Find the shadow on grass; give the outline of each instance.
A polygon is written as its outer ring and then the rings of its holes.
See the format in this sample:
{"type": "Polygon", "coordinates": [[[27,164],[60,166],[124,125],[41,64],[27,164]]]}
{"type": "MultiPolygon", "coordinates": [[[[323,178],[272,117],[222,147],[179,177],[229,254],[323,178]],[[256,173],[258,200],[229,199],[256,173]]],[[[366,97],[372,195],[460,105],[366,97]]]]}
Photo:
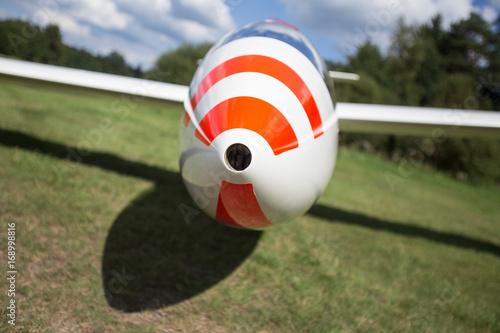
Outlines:
{"type": "Polygon", "coordinates": [[[85,156],[75,155],[76,149],[56,143],[39,139],[22,133],[0,129],[0,144],[27,150],[34,150],[50,156],[100,168],[128,176],[149,180],[155,182],[155,187],[134,200],[121,212],[109,231],[106,242],[102,262],[102,278],[105,295],[110,306],[126,312],[134,312],[176,304],[199,294],[218,283],[229,275],[252,253],[258,242],[262,232],[232,229],[222,225],[209,218],[189,205],[192,201],[184,188],[181,176],[177,173],[127,160],[112,154],[97,152],[92,152],[85,156]]]}
{"type": "Polygon", "coordinates": [[[472,249],[478,251],[490,253],[500,257],[500,247],[492,243],[471,238],[460,235],[438,231],[418,226],[405,224],[401,223],[384,221],[379,219],[356,213],[349,212],[319,204],[312,207],[307,214],[314,216],[336,223],[341,223],[351,225],[355,225],[375,230],[385,231],[404,236],[411,237],[421,238],[432,241],[461,248],[472,249]]]}
{"type": "MultiPolygon", "coordinates": [[[[190,201],[181,180],[178,176],[168,184],[156,186],[154,189],[133,201],[120,215],[115,221],[109,233],[106,243],[103,261],[103,281],[107,299],[110,305],[123,311],[130,312],[156,308],[174,304],[193,297],[221,281],[237,268],[252,252],[259,240],[261,232],[232,229],[217,222],[200,213],[187,224],[182,217],[178,206],[190,201]]],[[[191,208],[187,208],[187,214],[192,213],[191,208]]]]}
{"type": "MultiPolygon", "coordinates": [[[[153,181],[156,185],[153,189],[132,201],[119,215],[109,231],[104,250],[102,265],[102,282],[107,301],[114,308],[127,312],[134,312],[176,304],[199,294],[218,283],[232,273],[252,252],[261,236],[260,232],[232,229],[218,223],[191,208],[188,204],[191,200],[184,188],[180,175],[160,168],[126,160],[113,154],[92,152],[86,156],[75,156],[75,148],[40,139],[18,132],[0,129],[0,144],[27,150],[33,150],[54,157],[97,167],[124,175],[153,181]],[[190,216],[190,223],[186,223],[180,209],[190,216]]],[[[477,250],[500,256],[500,247],[491,243],[463,236],[400,223],[384,221],[379,219],[322,205],[315,205],[308,214],[337,223],[341,223],[390,232],[409,237],[417,237],[457,247],[477,250]]]]}

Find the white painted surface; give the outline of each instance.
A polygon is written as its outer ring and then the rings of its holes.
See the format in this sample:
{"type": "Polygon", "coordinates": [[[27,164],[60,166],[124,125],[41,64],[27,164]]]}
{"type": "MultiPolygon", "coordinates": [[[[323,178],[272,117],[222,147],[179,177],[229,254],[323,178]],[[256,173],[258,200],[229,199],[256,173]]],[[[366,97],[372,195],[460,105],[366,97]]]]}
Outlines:
{"type": "Polygon", "coordinates": [[[0,58],[0,74],[29,79],[61,84],[88,88],[119,93],[128,94],[152,98],[180,102],[184,101],[188,94],[188,87],[185,86],[154,81],[121,76],[90,71],[29,62],[4,58],[0,58]]]}

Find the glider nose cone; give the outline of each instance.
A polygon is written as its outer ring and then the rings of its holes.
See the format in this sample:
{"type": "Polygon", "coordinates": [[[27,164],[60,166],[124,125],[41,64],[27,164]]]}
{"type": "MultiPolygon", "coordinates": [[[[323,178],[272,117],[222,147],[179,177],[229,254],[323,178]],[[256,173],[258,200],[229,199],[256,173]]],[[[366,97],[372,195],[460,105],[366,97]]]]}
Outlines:
{"type": "Polygon", "coordinates": [[[218,185],[218,196],[216,202],[214,218],[227,225],[235,227],[251,229],[260,229],[268,227],[272,225],[262,210],[256,191],[262,187],[262,183],[259,176],[259,166],[264,162],[259,150],[251,142],[248,135],[233,132],[224,134],[213,142],[212,147],[219,152],[218,174],[221,181],[218,185]]]}

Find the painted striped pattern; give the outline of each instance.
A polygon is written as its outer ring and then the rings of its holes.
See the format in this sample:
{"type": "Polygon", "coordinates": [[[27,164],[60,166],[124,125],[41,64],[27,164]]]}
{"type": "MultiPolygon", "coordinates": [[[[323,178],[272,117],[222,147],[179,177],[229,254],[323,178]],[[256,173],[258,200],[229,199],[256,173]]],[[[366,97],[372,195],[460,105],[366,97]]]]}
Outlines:
{"type": "Polygon", "coordinates": [[[196,127],[195,136],[207,146],[219,135],[225,131],[235,128],[243,128],[251,130],[262,136],[270,144],[275,156],[298,147],[301,141],[318,138],[324,133],[323,119],[330,115],[324,113],[333,109],[328,91],[320,74],[313,65],[302,53],[291,46],[278,40],[262,37],[249,37],[236,40],[221,47],[210,54],[197,71],[190,90],[190,104],[185,113],[183,123],[187,127],[191,122],[196,127]]]}
{"type": "Polygon", "coordinates": [[[252,229],[257,228],[264,228],[272,225],[262,211],[254,193],[253,184],[234,184],[223,181],[221,187],[218,199],[217,210],[215,218],[222,223],[232,226],[252,229]]]}

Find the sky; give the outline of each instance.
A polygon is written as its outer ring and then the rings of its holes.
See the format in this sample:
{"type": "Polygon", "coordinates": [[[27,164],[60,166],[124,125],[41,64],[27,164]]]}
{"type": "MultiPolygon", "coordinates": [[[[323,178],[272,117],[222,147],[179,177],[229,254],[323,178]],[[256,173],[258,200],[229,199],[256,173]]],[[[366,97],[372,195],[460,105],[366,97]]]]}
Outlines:
{"type": "Polygon", "coordinates": [[[112,51],[119,51],[131,65],[140,65],[144,69],[150,68],[159,55],[184,43],[215,42],[233,29],[251,22],[276,17],[299,28],[313,43],[325,59],[336,61],[345,61],[347,55],[353,54],[358,46],[368,38],[385,52],[391,45],[391,35],[400,17],[408,23],[424,23],[440,12],[445,20],[445,25],[468,17],[471,12],[479,13],[489,22],[493,22],[500,14],[500,0],[306,0],[108,0],[2,0],[0,7],[0,19],[21,18],[42,26],[52,23],[59,25],[64,40],[67,44],[99,54],[107,54],[112,51]]]}

